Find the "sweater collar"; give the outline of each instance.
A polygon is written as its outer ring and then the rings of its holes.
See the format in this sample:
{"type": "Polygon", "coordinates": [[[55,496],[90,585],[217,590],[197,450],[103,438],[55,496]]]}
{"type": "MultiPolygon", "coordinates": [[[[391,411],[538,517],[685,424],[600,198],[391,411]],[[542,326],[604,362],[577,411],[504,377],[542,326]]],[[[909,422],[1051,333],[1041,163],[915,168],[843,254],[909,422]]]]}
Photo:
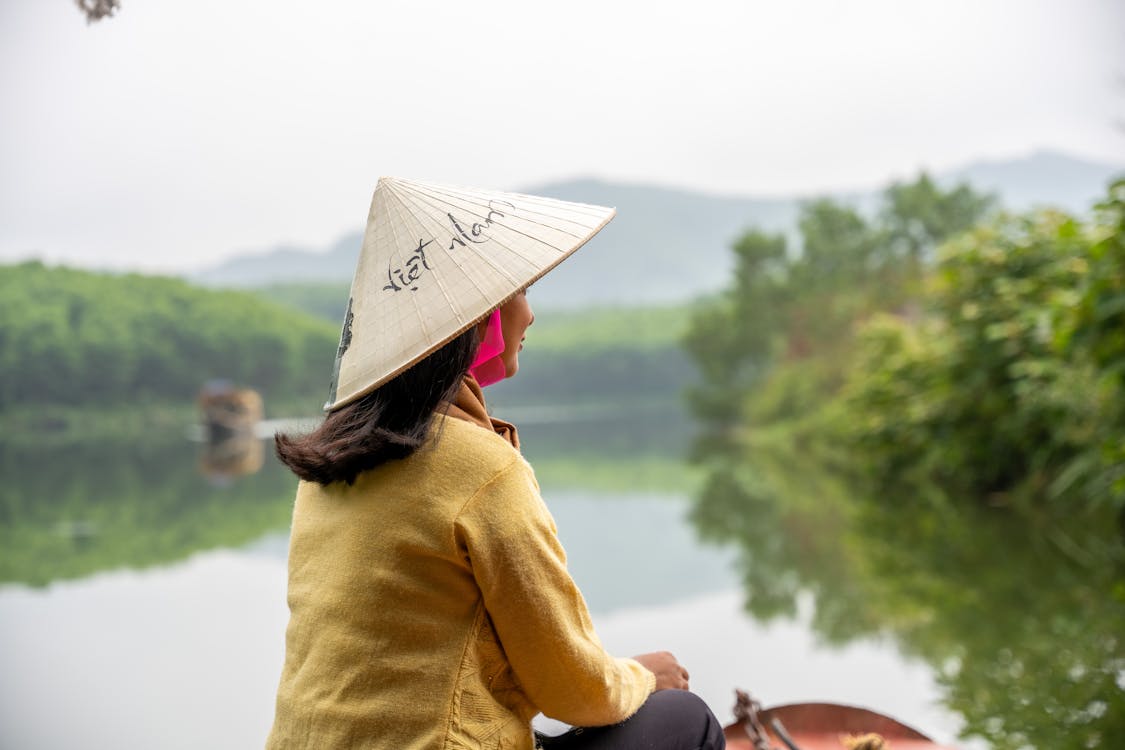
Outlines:
{"type": "Polygon", "coordinates": [[[471,374],[466,374],[454,399],[450,402],[446,411],[447,415],[475,424],[483,428],[494,432],[509,442],[514,448],[519,449],[519,441],[516,428],[513,424],[489,416],[481,387],[471,374]]]}

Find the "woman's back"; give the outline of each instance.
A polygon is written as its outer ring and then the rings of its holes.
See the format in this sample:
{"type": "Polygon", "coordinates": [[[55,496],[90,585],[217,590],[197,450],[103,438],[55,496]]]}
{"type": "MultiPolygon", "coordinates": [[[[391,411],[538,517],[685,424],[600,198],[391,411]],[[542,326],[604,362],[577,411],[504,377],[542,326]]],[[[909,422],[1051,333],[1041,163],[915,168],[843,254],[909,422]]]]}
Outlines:
{"type": "Polygon", "coordinates": [[[289,624],[286,659],[270,746],[395,748],[532,747],[529,719],[540,709],[577,723],[620,721],[635,710],[652,689],[651,676],[631,660],[608,658],[597,641],[580,595],[565,571],[565,559],[528,464],[502,437],[460,419],[440,418],[432,439],[410,457],[361,474],[354,485],[302,483],[298,493],[290,545],[289,624]]]}
{"type": "Polygon", "coordinates": [[[407,459],[391,462],[360,476],[354,485],[302,483],[297,494],[290,547],[289,596],[291,618],[287,634],[287,657],[278,699],[278,716],[271,742],[291,747],[307,744],[296,739],[307,735],[309,747],[439,747],[452,719],[450,702],[458,690],[458,669],[474,628],[480,596],[467,561],[458,550],[452,533],[455,516],[481,485],[520,456],[500,439],[478,428],[450,419],[439,433],[440,443],[431,442],[407,459]]]}

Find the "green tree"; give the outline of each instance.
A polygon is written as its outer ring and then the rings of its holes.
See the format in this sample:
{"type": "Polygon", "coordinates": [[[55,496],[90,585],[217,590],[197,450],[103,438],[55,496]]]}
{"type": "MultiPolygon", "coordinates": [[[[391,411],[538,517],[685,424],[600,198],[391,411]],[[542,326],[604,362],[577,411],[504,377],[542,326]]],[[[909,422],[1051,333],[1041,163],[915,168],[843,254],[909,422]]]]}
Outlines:
{"type": "Polygon", "coordinates": [[[291,517],[296,479],[278,462],[268,458],[260,472],[217,483],[202,472],[203,447],[189,445],[182,438],[146,435],[143,439],[105,439],[49,445],[37,443],[0,443],[0,471],[6,479],[0,486],[0,582],[44,586],[54,581],[84,577],[100,571],[122,568],[141,568],[172,563],[201,550],[244,545],[272,531],[284,532],[291,517]]]}
{"type": "Polygon", "coordinates": [[[785,237],[749,231],[735,243],[736,267],[732,288],[715,298],[700,305],[693,316],[683,344],[702,374],[702,385],[689,391],[689,399],[698,415],[719,430],[729,429],[741,419],[738,407],[750,387],[761,379],[771,362],[778,329],[781,297],[788,281],[787,248],[785,237]]]}
{"type": "Polygon", "coordinates": [[[323,393],[339,330],[330,323],[266,302],[249,293],[204,290],[175,279],[133,275],[116,276],[27,263],[2,268],[0,279],[0,411],[20,406],[51,404],[82,405],[134,404],[146,401],[191,401],[206,379],[226,378],[261,390],[267,398],[304,399],[313,404],[323,393]]]}
{"type": "Polygon", "coordinates": [[[991,208],[992,200],[962,185],[944,192],[923,174],[912,184],[892,185],[883,195],[883,208],[870,220],[855,209],[828,199],[813,200],[802,207],[799,221],[800,249],[792,252],[784,238],[750,231],[734,244],[735,271],[729,288],[696,314],[684,345],[700,371],[701,383],[691,394],[694,411],[709,423],[727,431],[746,422],[747,414],[757,423],[800,418],[816,413],[840,388],[853,345],[855,327],[879,311],[905,311],[916,294],[923,264],[936,244],[967,229],[991,208]]]}
{"type": "Polygon", "coordinates": [[[886,233],[885,250],[891,257],[906,258],[917,268],[933,259],[934,250],[945,240],[972,228],[995,206],[995,197],[976,193],[965,183],[943,192],[926,173],[922,173],[912,184],[894,183],[884,193],[884,207],[882,211],[882,222],[886,233]]]}
{"type": "Polygon", "coordinates": [[[852,371],[848,410],[856,447],[869,461],[868,474],[886,482],[935,480],[946,489],[991,502],[1010,502],[1018,498],[1125,503],[1120,464],[1111,451],[1125,440],[1122,382],[1113,367],[1117,331],[1100,323],[1113,317],[1114,284],[1120,279],[1120,265],[1101,262],[1120,239],[1120,227],[1087,227],[1057,212],[1043,211],[1024,217],[1001,217],[944,246],[925,300],[927,315],[919,322],[891,316],[868,324],[861,338],[860,355],[852,371]]]}

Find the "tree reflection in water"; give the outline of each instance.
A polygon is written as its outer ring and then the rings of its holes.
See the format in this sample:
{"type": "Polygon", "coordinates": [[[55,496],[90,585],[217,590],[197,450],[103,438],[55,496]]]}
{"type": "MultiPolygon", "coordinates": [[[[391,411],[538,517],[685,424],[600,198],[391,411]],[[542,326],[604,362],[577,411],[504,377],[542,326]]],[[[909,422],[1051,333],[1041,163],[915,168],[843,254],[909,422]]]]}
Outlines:
{"type": "MultiPolygon", "coordinates": [[[[894,637],[904,652],[921,657],[934,667],[947,706],[965,717],[964,735],[982,738],[997,748],[1125,747],[1125,544],[1110,512],[1066,515],[1049,509],[1000,508],[952,502],[933,489],[913,497],[875,502],[817,465],[814,459],[774,445],[709,462],[707,481],[695,501],[692,518],[703,537],[738,544],[748,610],[757,620],[795,616],[798,593],[810,592],[815,600],[814,629],[825,641],[840,644],[859,637],[883,634],[894,637]]],[[[865,673],[856,680],[880,679],[865,673]]]]}
{"type": "Polygon", "coordinates": [[[221,482],[206,474],[208,455],[182,438],[161,439],[145,437],[134,440],[96,440],[55,445],[26,442],[0,444],[0,469],[5,480],[0,485],[0,582],[42,586],[56,580],[80,578],[97,572],[125,567],[139,568],[172,563],[201,550],[243,545],[270,531],[288,527],[296,481],[276,460],[267,460],[259,472],[245,476],[225,475],[221,482]]]}

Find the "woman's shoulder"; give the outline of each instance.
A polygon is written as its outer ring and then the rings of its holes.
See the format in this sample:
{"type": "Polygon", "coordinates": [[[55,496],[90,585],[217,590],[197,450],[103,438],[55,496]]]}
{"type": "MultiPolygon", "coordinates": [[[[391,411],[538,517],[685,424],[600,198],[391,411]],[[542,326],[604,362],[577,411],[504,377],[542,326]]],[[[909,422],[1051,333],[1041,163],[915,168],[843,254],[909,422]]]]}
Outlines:
{"type": "Polygon", "coordinates": [[[429,441],[418,452],[418,457],[435,464],[434,469],[457,472],[460,476],[486,479],[500,472],[513,470],[531,472],[530,467],[519,452],[510,442],[493,432],[475,424],[455,417],[439,415],[435,420],[429,441]]]}
{"type": "Polygon", "coordinates": [[[494,485],[537,487],[532,470],[517,449],[504,439],[488,430],[457,418],[438,416],[425,443],[408,457],[392,461],[361,474],[354,485],[334,484],[327,489],[302,483],[304,494],[342,496],[372,499],[384,504],[390,498],[411,498],[415,501],[422,499],[436,511],[439,506],[458,509],[483,490],[494,485]]]}

